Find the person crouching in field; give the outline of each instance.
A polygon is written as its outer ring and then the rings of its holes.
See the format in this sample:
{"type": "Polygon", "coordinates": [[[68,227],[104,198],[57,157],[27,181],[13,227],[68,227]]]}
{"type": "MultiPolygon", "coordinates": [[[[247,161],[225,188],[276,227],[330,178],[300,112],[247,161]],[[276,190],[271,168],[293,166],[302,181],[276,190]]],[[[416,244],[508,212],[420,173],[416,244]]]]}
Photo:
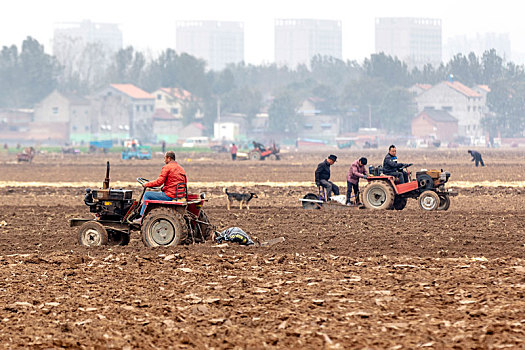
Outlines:
{"type": "Polygon", "coordinates": [[[350,167],[347,176],[347,183],[346,204],[351,206],[351,195],[353,189],[355,199],[354,201],[355,205],[360,205],[359,196],[359,179],[362,178],[366,179],[368,173],[365,166],[367,163],[367,158],[361,156],[361,158],[353,162],[350,167]]]}

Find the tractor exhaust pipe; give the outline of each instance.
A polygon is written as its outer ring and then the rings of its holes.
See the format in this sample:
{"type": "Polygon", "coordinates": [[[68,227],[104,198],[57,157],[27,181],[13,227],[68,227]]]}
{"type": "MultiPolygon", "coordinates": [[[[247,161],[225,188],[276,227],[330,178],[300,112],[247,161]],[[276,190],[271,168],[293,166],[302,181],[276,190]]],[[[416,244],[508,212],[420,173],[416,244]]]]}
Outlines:
{"type": "Polygon", "coordinates": [[[103,183],[103,189],[109,189],[110,177],[109,179],[110,167],[110,163],[108,160],[107,163],[106,175],[105,179],[103,183]]]}

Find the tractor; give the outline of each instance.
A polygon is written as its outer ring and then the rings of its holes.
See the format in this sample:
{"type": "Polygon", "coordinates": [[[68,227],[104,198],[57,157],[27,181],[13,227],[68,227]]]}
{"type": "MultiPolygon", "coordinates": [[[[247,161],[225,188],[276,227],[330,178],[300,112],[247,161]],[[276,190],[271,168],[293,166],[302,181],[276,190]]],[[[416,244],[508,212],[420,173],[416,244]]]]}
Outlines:
{"type": "Polygon", "coordinates": [[[400,210],[404,209],[409,198],[417,199],[419,204],[420,208],[426,211],[439,210],[448,210],[450,206],[450,197],[458,194],[450,190],[445,190],[445,185],[448,181],[450,177],[450,172],[441,170],[428,170],[424,169],[416,172],[416,180],[411,180],[411,173],[406,169],[412,164],[406,164],[401,171],[408,171],[409,182],[400,185],[394,176],[382,174],[382,166],[370,167],[370,174],[367,178],[368,183],[362,192],[361,197],[362,202],[367,209],[391,209],[400,210]]]}
{"type": "Polygon", "coordinates": [[[253,142],[254,149],[249,152],[248,156],[250,160],[263,160],[267,158],[271,160],[280,160],[280,153],[279,155],[280,150],[278,146],[273,142],[271,147],[265,148],[261,143],[253,142]]]}
{"type": "MultiPolygon", "coordinates": [[[[145,200],[145,210],[140,220],[134,220],[140,217],[140,212],[146,187],[137,201],[132,198],[132,190],[109,188],[109,181],[110,165],[107,161],[106,177],[102,189],[85,189],[84,202],[95,216],[91,219],[70,219],[70,227],[77,227],[78,241],[82,246],[91,247],[109,245],[128,245],[132,231],[140,231],[143,243],[149,247],[167,246],[203,242],[211,238],[215,231],[202,207],[206,199],[205,193],[197,194],[188,194],[186,183],[182,183],[177,186],[177,194],[175,199],[171,201],[145,200]]],[[[143,184],[150,181],[143,178],[137,178],[138,183],[143,184]]]]}
{"type": "Polygon", "coordinates": [[[26,162],[31,163],[36,153],[35,149],[32,147],[28,147],[22,152],[17,154],[17,162],[26,162]]]}

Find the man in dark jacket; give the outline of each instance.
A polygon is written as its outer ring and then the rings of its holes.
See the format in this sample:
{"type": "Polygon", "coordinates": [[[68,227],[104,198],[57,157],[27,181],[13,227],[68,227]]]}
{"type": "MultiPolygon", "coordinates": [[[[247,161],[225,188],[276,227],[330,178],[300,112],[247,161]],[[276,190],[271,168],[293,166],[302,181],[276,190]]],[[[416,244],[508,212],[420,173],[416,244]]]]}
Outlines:
{"type": "Polygon", "coordinates": [[[472,156],[472,160],[470,161],[475,161],[475,166],[478,167],[478,164],[481,163],[481,166],[484,166],[484,162],[483,162],[481,154],[479,152],[472,150],[468,150],[468,153],[472,156]]]}
{"type": "Polygon", "coordinates": [[[408,174],[401,169],[405,166],[409,166],[412,164],[405,164],[397,162],[397,155],[396,157],[397,151],[395,145],[390,145],[388,154],[385,156],[383,164],[383,174],[388,175],[394,176],[398,179],[400,184],[408,182],[408,174]]]}
{"type": "Polygon", "coordinates": [[[317,186],[323,186],[326,190],[326,194],[327,198],[324,199],[328,200],[331,196],[332,191],[336,196],[340,194],[338,186],[333,183],[334,182],[329,181],[330,177],[330,166],[334,164],[337,159],[336,155],[330,155],[329,157],[319,164],[315,172],[315,182],[317,186]]]}

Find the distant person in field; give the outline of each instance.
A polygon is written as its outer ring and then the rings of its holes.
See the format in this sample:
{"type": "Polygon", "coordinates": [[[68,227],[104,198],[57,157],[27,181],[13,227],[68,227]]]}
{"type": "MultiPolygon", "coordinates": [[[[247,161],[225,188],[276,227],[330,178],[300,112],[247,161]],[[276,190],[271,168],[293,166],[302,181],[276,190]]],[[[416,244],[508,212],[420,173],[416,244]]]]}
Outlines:
{"type": "Polygon", "coordinates": [[[315,182],[316,186],[321,186],[326,189],[326,200],[330,199],[332,191],[335,195],[339,195],[339,190],[338,186],[333,183],[334,182],[329,181],[330,177],[330,166],[334,164],[337,160],[337,156],[333,155],[329,155],[329,157],[319,164],[315,172],[315,182]]]}
{"type": "Polygon", "coordinates": [[[230,151],[232,160],[236,160],[237,152],[238,149],[236,145],[234,144],[236,143],[232,143],[231,148],[230,146],[230,151]]]}
{"type": "Polygon", "coordinates": [[[359,197],[359,178],[367,179],[367,175],[368,173],[366,167],[367,162],[367,158],[363,157],[353,162],[351,165],[347,175],[347,183],[346,204],[349,205],[351,204],[350,198],[353,190],[355,198],[354,202],[356,206],[360,204],[359,197]]]}
{"type": "Polygon", "coordinates": [[[468,150],[468,152],[472,157],[471,161],[475,161],[475,165],[477,168],[480,162],[481,166],[485,166],[480,153],[474,150],[468,150]]]}

